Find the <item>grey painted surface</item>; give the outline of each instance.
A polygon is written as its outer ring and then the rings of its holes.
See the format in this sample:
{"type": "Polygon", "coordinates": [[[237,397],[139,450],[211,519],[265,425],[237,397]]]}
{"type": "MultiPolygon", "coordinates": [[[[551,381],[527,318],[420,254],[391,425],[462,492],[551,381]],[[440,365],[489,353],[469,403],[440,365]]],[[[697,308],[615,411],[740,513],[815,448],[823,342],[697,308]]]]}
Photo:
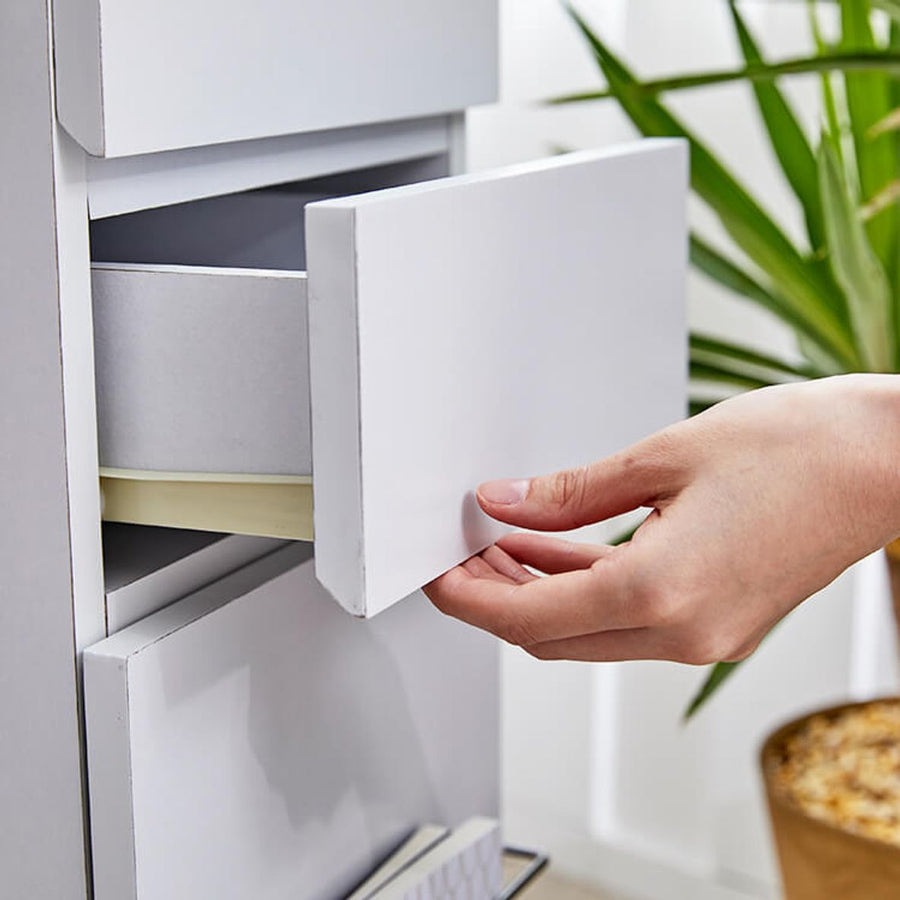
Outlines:
{"type": "Polygon", "coordinates": [[[308,363],[305,278],[300,273],[167,267],[113,268],[94,269],[94,307],[100,459],[103,466],[161,471],[283,475],[309,475],[311,470],[308,363]]]}
{"type": "Polygon", "coordinates": [[[417,825],[429,822],[454,826],[473,815],[497,815],[499,787],[498,646],[493,638],[440,615],[420,593],[372,621],[362,622],[344,614],[316,582],[308,546],[295,545],[270,555],[85,651],[85,684],[97,900],[193,900],[216,897],[220,900],[330,900],[342,896],[417,825]]]}
{"type": "Polygon", "coordinates": [[[3,896],[55,900],[86,897],[73,608],[61,361],[52,120],[47,10],[43,0],[18,0],[0,5],[0,103],[7,121],[0,133],[0,299],[3,325],[0,329],[0,505],[5,514],[0,531],[0,874],[3,896]]]}

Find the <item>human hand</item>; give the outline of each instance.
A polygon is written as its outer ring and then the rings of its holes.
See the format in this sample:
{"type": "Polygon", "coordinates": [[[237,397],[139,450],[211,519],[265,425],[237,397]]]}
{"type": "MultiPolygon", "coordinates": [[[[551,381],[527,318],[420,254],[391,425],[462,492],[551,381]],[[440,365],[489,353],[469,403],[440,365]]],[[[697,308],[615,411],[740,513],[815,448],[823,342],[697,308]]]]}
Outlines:
{"type": "Polygon", "coordinates": [[[629,542],[618,547],[584,545],[529,533],[515,533],[430,583],[424,591],[441,611],[489,631],[541,658],[604,661],[650,658],[700,664],[745,658],[778,620],[853,564],[900,534],[900,376],[854,375],[754,391],[722,403],[702,415],[672,426],[615,455],[580,469],[519,481],[489,482],[478,489],[479,504],[492,517],[519,527],[544,531],[569,530],[645,506],[653,510],[629,542]],[[547,574],[535,576],[526,566],[547,574]]]}

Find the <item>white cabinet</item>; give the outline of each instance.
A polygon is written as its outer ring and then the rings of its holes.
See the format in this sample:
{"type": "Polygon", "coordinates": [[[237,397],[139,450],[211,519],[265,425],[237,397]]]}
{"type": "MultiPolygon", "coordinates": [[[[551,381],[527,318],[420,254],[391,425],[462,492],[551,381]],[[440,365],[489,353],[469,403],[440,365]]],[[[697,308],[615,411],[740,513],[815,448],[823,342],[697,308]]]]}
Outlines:
{"type": "Polygon", "coordinates": [[[296,545],[280,550],[89,648],[83,658],[95,897],[99,900],[248,900],[330,900],[342,896],[415,827],[427,821],[454,826],[472,815],[498,814],[497,652],[493,639],[440,615],[418,594],[371,622],[360,622],[343,613],[316,582],[308,546],[296,545]]]}
{"type": "Polygon", "coordinates": [[[57,0],[53,3],[57,109],[61,123],[87,151],[97,156],[116,157],[446,113],[494,100],[497,92],[497,4],[492,0],[257,0],[253,4],[237,0],[57,0]]]}
{"type": "MultiPolygon", "coordinates": [[[[484,174],[442,179],[306,205],[305,254],[299,226],[304,197],[245,195],[245,221],[257,222],[261,207],[276,219],[265,231],[268,253],[289,258],[282,244],[292,234],[309,273],[154,265],[94,267],[94,290],[101,458],[107,480],[107,518],[311,539],[310,514],[314,494],[317,573],[334,596],[355,615],[374,615],[489,544],[499,533],[474,502],[473,487],[488,478],[533,474],[581,464],[619,449],[682,415],[685,372],[684,316],[686,153],[679,141],[648,141],[600,152],[577,154],[484,174]],[[204,492],[199,507],[206,522],[176,518],[168,499],[179,492],[204,492]],[[296,206],[296,226],[280,225],[284,202],[296,206]],[[255,519],[252,490],[260,491],[255,519]]],[[[214,206],[218,229],[239,197],[214,206]]],[[[261,242],[251,223],[247,243],[261,242]]],[[[232,239],[228,253],[244,258],[232,239]]]]}
{"type": "Polygon", "coordinates": [[[496,3],[491,0],[258,0],[18,0],[0,5],[0,57],[14,77],[0,79],[4,181],[0,269],[5,283],[0,492],[10,513],[2,538],[0,734],[0,795],[7,841],[0,841],[4,891],[11,896],[64,898],[109,897],[337,896],[407,829],[429,818],[450,823],[497,809],[495,646],[490,638],[440,617],[418,596],[395,602],[494,537],[470,493],[481,479],[572,465],[611,451],[680,415],[684,380],[685,150],[671,143],[648,144],[310,206],[305,234],[302,209],[310,201],[461,171],[465,107],[496,96],[496,3]],[[246,194],[348,172],[400,166],[382,182],[277,200],[288,213],[265,271],[248,272],[246,194]],[[103,220],[127,237],[123,217],[209,200],[219,212],[200,227],[164,231],[154,254],[112,255],[91,276],[103,220]],[[166,544],[171,535],[137,536],[137,555],[101,538],[101,460],[108,519],[177,526],[251,535],[166,544]],[[344,615],[315,581],[307,544],[234,571],[275,545],[263,536],[314,536],[319,578],[354,613],[386,612],[366,623],[344,615]]]}

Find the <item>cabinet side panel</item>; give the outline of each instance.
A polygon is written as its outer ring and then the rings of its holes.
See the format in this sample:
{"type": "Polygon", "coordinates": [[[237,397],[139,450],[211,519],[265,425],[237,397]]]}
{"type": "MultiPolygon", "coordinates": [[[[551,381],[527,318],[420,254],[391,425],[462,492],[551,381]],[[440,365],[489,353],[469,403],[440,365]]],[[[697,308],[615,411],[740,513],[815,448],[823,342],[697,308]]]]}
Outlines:
{"type": "Polygon", "coordinates": [[[53,5],[53,22],[57,104],[60,121],[65,129],[91,154],[99,156],[104,154],[102,72],[100,25],[100,10],[97,0],[57,0],[53,5]]]}
{"type": "Polygon", "coordinates": [[[0,5],[0,103],[7,119],[0,133],[0,211],[0,282],[2,286],[3,323],[0,334],[0,508],[6,513],[0,536],[0,806],[6,823],[0,849],[4,896],[17,897],[85,898],[86,892],[85,842],[82,802],[62,375],[54,171],[53,122],[47,5],[43,0],[20,0],[0,5]]]}

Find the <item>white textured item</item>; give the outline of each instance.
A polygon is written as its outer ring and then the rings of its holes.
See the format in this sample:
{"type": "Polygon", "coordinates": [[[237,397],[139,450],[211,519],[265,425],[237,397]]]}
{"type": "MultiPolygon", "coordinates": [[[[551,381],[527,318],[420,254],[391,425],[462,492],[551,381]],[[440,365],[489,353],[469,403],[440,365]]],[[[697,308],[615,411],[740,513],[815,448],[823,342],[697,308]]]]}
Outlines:
{"type": "Polygon", "coordinates": [[[84,653],[84,694],[95,898],[101,900],[331,900],[345,895],[420,822],[441,822],[451,827],[474,815],[497,815],[499,783],[497,648],[491,637],[442,616],[420,595],[368,623],[344,615],[315,580],[308,544],[281,549],[102,641],[84,653]]]}
{"type": "Polygon", "coordinates": [[[589,462],[621,448],[684,415],[686,388],[686,315],[685,311],[687,152],[683,142],[645,141],[599,152],[581,153],[511,168],[312,204],[307,207],[312,424],[317,575],[339,602],[356,615],[373,615],[489,544],[500,532],[478,509],[472,490],[487,478],[528,476],[589,462]]]}
{"type": "Polygon", "coordinates": [[[499,821],[477,817],[466,822],[435,848],[427,853],[372,898],[372,900],[494,900],[502,886],[502,842],[499,821]]]}
{"type": "Polygon", "coordinates": [[[114,157],[418,117],[461,110],[497,98],[497,0],[257,0],[252,4],[235,0],[60,0],[53,4],[58,115],[64,127],[93,155],[114,157]]]}

